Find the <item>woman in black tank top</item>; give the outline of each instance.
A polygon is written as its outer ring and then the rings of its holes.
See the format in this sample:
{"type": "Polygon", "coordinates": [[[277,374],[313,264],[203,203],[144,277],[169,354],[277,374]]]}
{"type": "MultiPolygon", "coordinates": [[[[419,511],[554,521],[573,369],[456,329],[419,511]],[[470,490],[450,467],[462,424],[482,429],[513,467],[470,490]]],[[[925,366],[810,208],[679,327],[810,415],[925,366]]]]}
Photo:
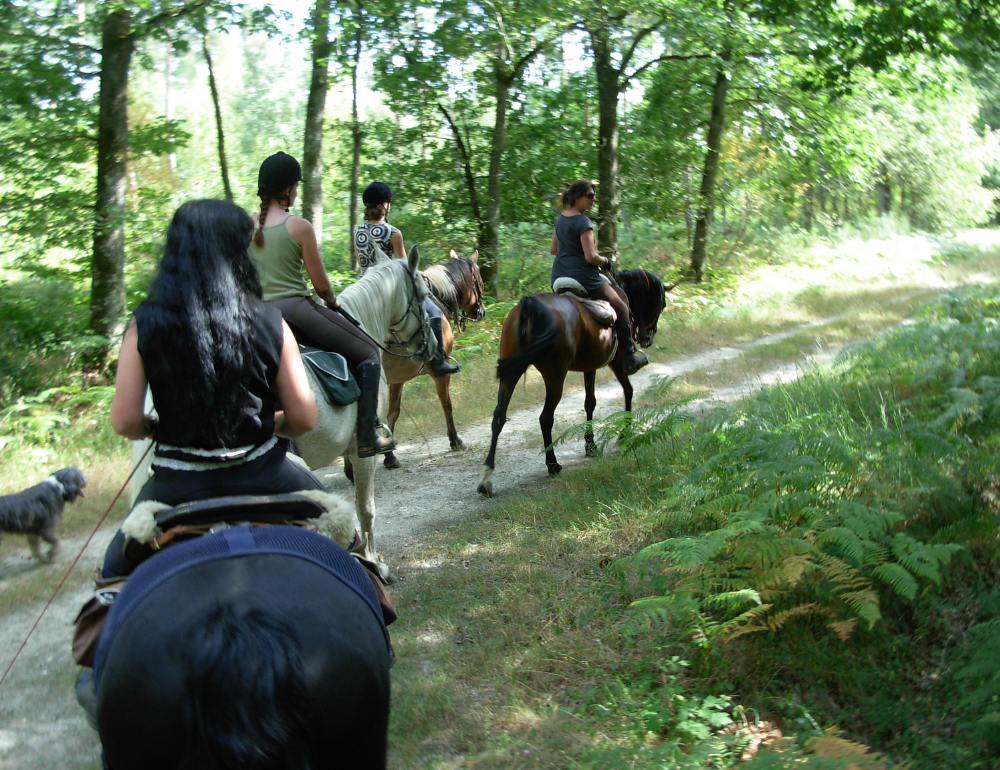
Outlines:
{"type": "MultiPolygon", "coordinates": [[[[286,457],[286,438],[295,438],[314,427],[316,408],[294,337],[277,310],[260,300],[260,284],[247,252],[253,225],[245,211],[226,201],[202,200],[184,204],[175,215],[168,230],[162,262],[147,299],[137,307],[122,344],[111,411],[112,429],[129,439],[154,438],[153,474],[136,501],[154,500],[170,505],[226,495],[279,493],[324,488],[314,475],[286,457]],[[148,383],[158,415],[157,421],[143,412],[148,383]]],[[[120,531],[105,554],[105,577],[125,574],[131,570],[122,553],[124,539],[120,531]]]]}

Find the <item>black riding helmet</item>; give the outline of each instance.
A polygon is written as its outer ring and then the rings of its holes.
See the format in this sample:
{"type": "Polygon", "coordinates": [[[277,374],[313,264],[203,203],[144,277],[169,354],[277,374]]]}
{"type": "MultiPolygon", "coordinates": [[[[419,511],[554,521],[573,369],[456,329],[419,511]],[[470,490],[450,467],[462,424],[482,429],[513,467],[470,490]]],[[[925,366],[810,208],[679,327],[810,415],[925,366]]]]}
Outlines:
{"type": "Polygon", "coordinates": [[[371,208],[392,200],[393,194],[389,186],[382,182],[373,182],[366,187],[362,195],[362,200],[365,206],[371,208]]]}
{"type": "Polygon", "coordinates": [[[292,156],[283,152],[277,152],[264,160],[260,167],[258,177],[258,196],[262,196],[280,192],[302,180],[301,167],[298,161],[292,156]]]}

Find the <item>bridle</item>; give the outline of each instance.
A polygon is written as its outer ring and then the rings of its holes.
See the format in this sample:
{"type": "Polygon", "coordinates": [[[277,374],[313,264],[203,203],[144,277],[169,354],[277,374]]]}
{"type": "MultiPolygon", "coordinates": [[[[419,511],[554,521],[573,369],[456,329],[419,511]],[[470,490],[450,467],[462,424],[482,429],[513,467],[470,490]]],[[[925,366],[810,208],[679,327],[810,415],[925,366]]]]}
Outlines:
{"type": "Polygon", "coordinates": [[[376,345],[385,352],[397,357],[406,358],[413,358],[423,355],[429,346],[429,334],[423,321],[423,305],[418,299],[418,290],[416,284],[416,278],[413,271],[407,268],[407,273],[409,277],[410,291],[407,291],[407,305],[400,319],[391,323],[389,330],[392,345],[405,349],[420,335],[421,337],[420,346],[412,353],[406,354],[392,352],[383,347],[376,341],[376,345]],[[412,314],[418,322],[418,329],[408,339],[401,341],[393,329],[404,323],[407,317],[412,314]]]}

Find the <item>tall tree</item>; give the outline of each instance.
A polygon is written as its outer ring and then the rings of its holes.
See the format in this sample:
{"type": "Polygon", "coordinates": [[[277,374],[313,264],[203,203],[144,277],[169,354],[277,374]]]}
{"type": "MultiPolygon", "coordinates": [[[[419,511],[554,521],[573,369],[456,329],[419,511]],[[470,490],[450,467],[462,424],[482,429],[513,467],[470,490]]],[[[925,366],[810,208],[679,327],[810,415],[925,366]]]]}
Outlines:
{"type": "Polygon", "coordinates": [[[90,328],[94,333],[111,341],[121,333],[125,306],[124,267],[126,164],[129,140],[128,121],[128,84],[131,61],[138,42],[156,35],[164,35],[181,20],[204,13],[213,0],[163,0],[163,2],[140,2],[98,7],[101,35],[101,64],[97,142],[97,167],[95,213],[91,270],[91,303],[90,328]]]}
{"type": "Polygon", "coordinates": [[[208,33],[202,35],[202,51],[208,70],[209,84],[214,110],[221,175],[223,183],[225,198],[230,201],[234,200],[230,182],[225,146],[225,136],[223,128],[222,112],[208,39],[208,33]]]}
{"type": "Polygon", "coordinates": [[[358,206],[360,167],[363,135],[359,119],[358,102],[358,72],[362,53],[364,32],[364,6],[359,2],[356,9],[356,23],[353,56],[350,64],[352,91],[351,131],[352,145],[352,157],[349,196],[349,233],[351,257],[351,269],[356,270],[358,266],[358,256],[353,234],[358,224],[358,206]]]}
{"type": "Polygon", "coordinates": [[[312,42],[312,64],[305,122],[303,160],[304,183],[302,196],[303,216],[312,223],[318,242],[322,243],[323,198],[322,177],[323,170],[322,157],[323,130],[327,95],[329,87],[329,63],[331,51],[330,30],[331,0],[315,0],[310,19],[312,42]]]}

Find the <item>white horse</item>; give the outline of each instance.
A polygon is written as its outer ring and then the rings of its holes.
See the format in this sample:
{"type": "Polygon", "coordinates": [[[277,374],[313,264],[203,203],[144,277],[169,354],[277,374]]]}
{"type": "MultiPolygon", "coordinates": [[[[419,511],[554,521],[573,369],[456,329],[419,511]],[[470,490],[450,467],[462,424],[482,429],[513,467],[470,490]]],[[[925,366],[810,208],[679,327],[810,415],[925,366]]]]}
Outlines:
{"type": "MultiPolygon", "coordinates": [[[[437,344],[423,306],[429,290],[418,273],[419,255],[415,245],[406,260],[386,259],[369,268],[361,278],[338,294],[339,303],[375,341],[391,341],[395,349],[419,362],[429,361],[436,353],[437,344]]],[[[327,467],[342,455],[353,464],[355,476],[356,510],[364,541],[364,557],[378,564],[384,578],[389,576],[388,566],[378,558],[373,530],[375,514],[374,497],[374,476],[376,457],[362,458],[357,457],[356,426],[357,404],[341,407],[329,404],[308,365],[306,371],[317,406],[318,416],[314,429],[295,440],[296,450],[311,470],[327,467]]],[[[137,469],[130,487],[132,504],[149,475],[150,455],[145,455],[149,440],[132,443],[132,461],[135,466],[145,454],[144,467],[137,469]]],[[[384,379],[379,388],[379,414],[384,417],[386,405],[386,390],[384,379]]],[[[151,400],[147,390],[147,412],[152,410],[151,400]]]]}

